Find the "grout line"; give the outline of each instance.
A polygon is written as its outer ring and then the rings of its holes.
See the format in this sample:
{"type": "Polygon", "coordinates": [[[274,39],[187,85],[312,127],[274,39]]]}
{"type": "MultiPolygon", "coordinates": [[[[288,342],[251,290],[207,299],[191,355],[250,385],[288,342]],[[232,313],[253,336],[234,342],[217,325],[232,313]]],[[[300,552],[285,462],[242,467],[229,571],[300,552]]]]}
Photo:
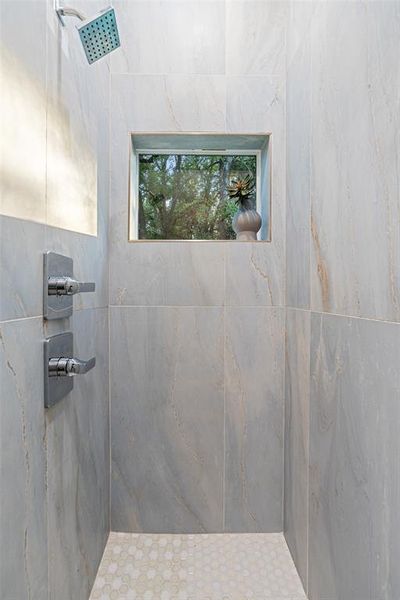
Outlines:
{"type": "Polygon", "coordinates": [[[310,520],[310,441],[310,437],[311,425],[310,421],[311,413],[311,313],[309,318],[307,320],[307,336],[308,342],[307,346],[308,354],[307,358],[308,362],[307,410],[307,426],[306,433],[307,437],[306,444],[306,512],[305,516],[306,522],[306,558],[305,556],[306,563],[305,582],[304,584],[306,596],[308,597],[309,591],[309,554],[310,520]]]}
{"type": "Polygon", "coordinates": [[[285,309],[306,312],[313,314],[321,315],[327,317],[338,317],[348,319],[354,319],[364,321],[368,321],[378,323],[394,325],[400,325],[400,322],[396,321],[391,321],[383,319],[376,319],[365,317],[349,315],[338,313],[321,311],[296,307],[288,306],[285,309]]]}
{"type": "MultiPolygon", "coordinates": [[[[312,155],[313,137],[313,118],[312,114],[313,106],[313,65],[312,54],[313,20],[311,17],[310,24],[310,41],[305,42],[305,50],[309,55],[308,72],[310,85],[309,94],[310,99],[308,128],[309,132],[308,149],[309,170],[308,175],[308,220],[309,252],[308,261],[309,265],[308,282],[308,299],[310,306],[312,302],[312,254],[314,246],[311,228],[312,208],[312,187],[313,165],[312,155]]],[[[306,561],[305,584],[305,591],[307,598],[309,594],[309,540],[310,518],[310,497],[309,499],[310,487],[309,483],[310,477],[310,435],[311,427],[310,422],[311,410],[310,406],[311,394],[311,321],[312,313],[310,310],[310,316],[308,322],[308,360],[309,364],[308,375],[308,399],[307,432],[308,436],[307,445],[307,468],[306,475],[307,479],[306,488],[306,561]]],[[[300,44],[298,50],[300,50],[302,44],[300,44]]]]}
{"type": "MultiPolygon", "coordinates": [[[[154,308],[194,309],[228,308],[243,309],[280,309],[302,311],[329,317],[338,317],[350,319],[354,319],[392,325],[400,325],[400,321],[392,321],[385,319],[380,319],[360,316],[348,315],[340,313],[321,311],[281,304],[271,305],[227,305],[223,304],[213,305],[122,305],[111,304],[103,306],[86,307],[78,309],[74,309],[74,313],[81,312],[87,310],[95,310],[137,308],[156,309],[154,308]]],[[[25,321],[38,318],[43,319],[43,315],[39,314],[27,317],[18,317],[11,319],[5,319],[0,321],[0,325],[14,322],[25,321]]]]}
{"type": "Polygon", "coordinates": [[[11,319],[6,319],[2,321],[0,321],[0,326],[4,324],[12,323],[17,322],[32,320],[37,319],[43,320],[43,315],[33,315],[35,316],[25,317],[19,317],[11,319]]]}
{"type": "Polygon", "coordinates": [[[286,352],[287,330],[287,312],[285,308],[283,319],[283,386],[283,429],[282,438],[283,442],[282,447],[282,492],[281,496],[282,500],[282,525],[283,535],[285,532],[285,457],[286,425],[286,361],[287,357],[286,352]]]}
{"type": "Polygon", "coordinates": [[[224,247],[224,252],[223,254],[224,258],[223,281],[224,296],[223,315],[223,455],[222,488],[222,532],[225,532],[226,522],[226,517],[225,513],[226,507],[226,350],[226,306],[225,302],[226,296],[226,250],[224,247]]]}
{"type": "Polygon", "coordinates": [[[111,78],[120,77],[157,77],[162,78],[167,77],[184,77],[191,78],[195,77],[208,78],[244,78],[249,79],[262,78],[272,80],[283,80],[285,76],[285,72],[282,69],[282,73],[277,72],[267,73],[266,72],[260,73],[233,73],[226,72],[226,66],[224,71],[212,73],[202,72],[203,73],[195,72],[145,72],[125,71],[121,72],[117,71],[111,71],[111,78]]]}
{"type": "Polygon", "coordinates": [[[125,305],[110,304],[109,307],[113,309],[117,308],[122,309],[129,308],[166,309],[170,308],[179,309],[188,309],[192,308],[200,309],[223,308],[248,309],[275,309],[296,310],[315,314],[319,314],[328,317],[339,317],[351,319],[355,319],[395,325],[400,325],[400,321],[392,321],[384,319],[376,319],[368,317],[357,316],[331,312],[321,311],[281,304],[269,305],[231,305],[227,304],[207,305],[136,305],[123,304],[125,305]]]}
{"type": "Polygon", "coordinates": [[[112,308],[118,308],[122,309],[127,308],[147,308],[151,309],[155,308],[188,309],[194,308],[198,309],[225,308],[246,309],[250,308],[259,309],[283,309],[287,308],[283,305],[231,305],[223,303],[224,304],[210,305],[145,305],[120,305],[110,304],[109,307],[112,308]]]}
{"type": "Polygon", "coordinates": [[[112,449],[111,426],[111,321],[110,298],[111,265],[110,262],[110,234],[111,212],[111,141],[112,131],[111,116],[112,112],[111,99],[111,86],[112,64],[110,59],[108,82],[108,127],[109,131],[108,148],[108,212],[107,235],[107,240],[108,288],[107,292],[108,300],[108,416],[109,420],[108,429],[109,457],[109,474],[108,523],[109,533],[111,530],[111,515],[112,509],[111,505],[112,489],[112,449]]]}

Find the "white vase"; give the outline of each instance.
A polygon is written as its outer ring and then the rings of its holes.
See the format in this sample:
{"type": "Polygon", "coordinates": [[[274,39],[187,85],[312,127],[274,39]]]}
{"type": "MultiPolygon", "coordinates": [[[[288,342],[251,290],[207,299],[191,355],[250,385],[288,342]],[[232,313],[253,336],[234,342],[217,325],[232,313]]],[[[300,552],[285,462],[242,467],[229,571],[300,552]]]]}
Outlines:
{"type": "Polygon", "coordinates": [[[262,221],[261,217],[255,209],[241,209],[233,216],[232,227],[236,234],[236,239],[239,241],[252,241],[257,240],[257,234],[261,227],[262,221]]]}

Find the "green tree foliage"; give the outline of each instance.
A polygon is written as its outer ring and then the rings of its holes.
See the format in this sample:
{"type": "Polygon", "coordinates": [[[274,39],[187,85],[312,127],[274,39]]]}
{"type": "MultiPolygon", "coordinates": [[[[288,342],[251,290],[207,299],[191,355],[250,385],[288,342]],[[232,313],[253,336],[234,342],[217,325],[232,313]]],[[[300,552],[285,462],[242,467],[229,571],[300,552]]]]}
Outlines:
{"type": "MultiPolygon", "coordinates": [[[[232,179],[249,175],[256,176],[256,157],[239,155],[151,154],[140,154],[139,159],[139,239],[198,239],[203,240],[234,239],[235,235],[231,225],[233,216],[238,209],[234,200],[229,198],[227,189],[232,179]]],[[[251,201],[255,206],[255,197],[251,201]]]]}

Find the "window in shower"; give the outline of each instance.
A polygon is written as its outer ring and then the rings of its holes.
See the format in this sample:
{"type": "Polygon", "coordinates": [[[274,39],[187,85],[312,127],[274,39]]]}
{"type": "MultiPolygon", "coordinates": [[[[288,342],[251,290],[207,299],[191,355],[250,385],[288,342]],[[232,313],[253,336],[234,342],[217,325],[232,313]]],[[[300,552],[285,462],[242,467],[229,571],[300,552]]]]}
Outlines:
{"type": "Polygon", "coordinates": [[[229,197],[227,188],[232,181],[250,176],[255,185],[254,193],[251,198],[251,205],[262,215],[263,225],[259,234],[259,240],[269,240],[269,213],[268,136],[252,136],[197,134],[137,134],[132,136],[130,218],[130,240],[227,240],[236,239],[232,226],[232,219],[237,209],[235,201],[229,197]]]}

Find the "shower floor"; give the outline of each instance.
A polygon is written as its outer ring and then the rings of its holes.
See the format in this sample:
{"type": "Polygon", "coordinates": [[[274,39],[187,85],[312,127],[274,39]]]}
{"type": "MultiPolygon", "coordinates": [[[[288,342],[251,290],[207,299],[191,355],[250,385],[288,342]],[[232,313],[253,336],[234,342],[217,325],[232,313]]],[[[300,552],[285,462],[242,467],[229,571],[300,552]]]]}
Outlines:
{"type": "Polygon", "coordinates": [[[302,600],[306,598],[301,583],[282,534],[216,534],[182,535],[117,533],[111,532],[92,592],[90,600],[283,600],[302,600]]]}

